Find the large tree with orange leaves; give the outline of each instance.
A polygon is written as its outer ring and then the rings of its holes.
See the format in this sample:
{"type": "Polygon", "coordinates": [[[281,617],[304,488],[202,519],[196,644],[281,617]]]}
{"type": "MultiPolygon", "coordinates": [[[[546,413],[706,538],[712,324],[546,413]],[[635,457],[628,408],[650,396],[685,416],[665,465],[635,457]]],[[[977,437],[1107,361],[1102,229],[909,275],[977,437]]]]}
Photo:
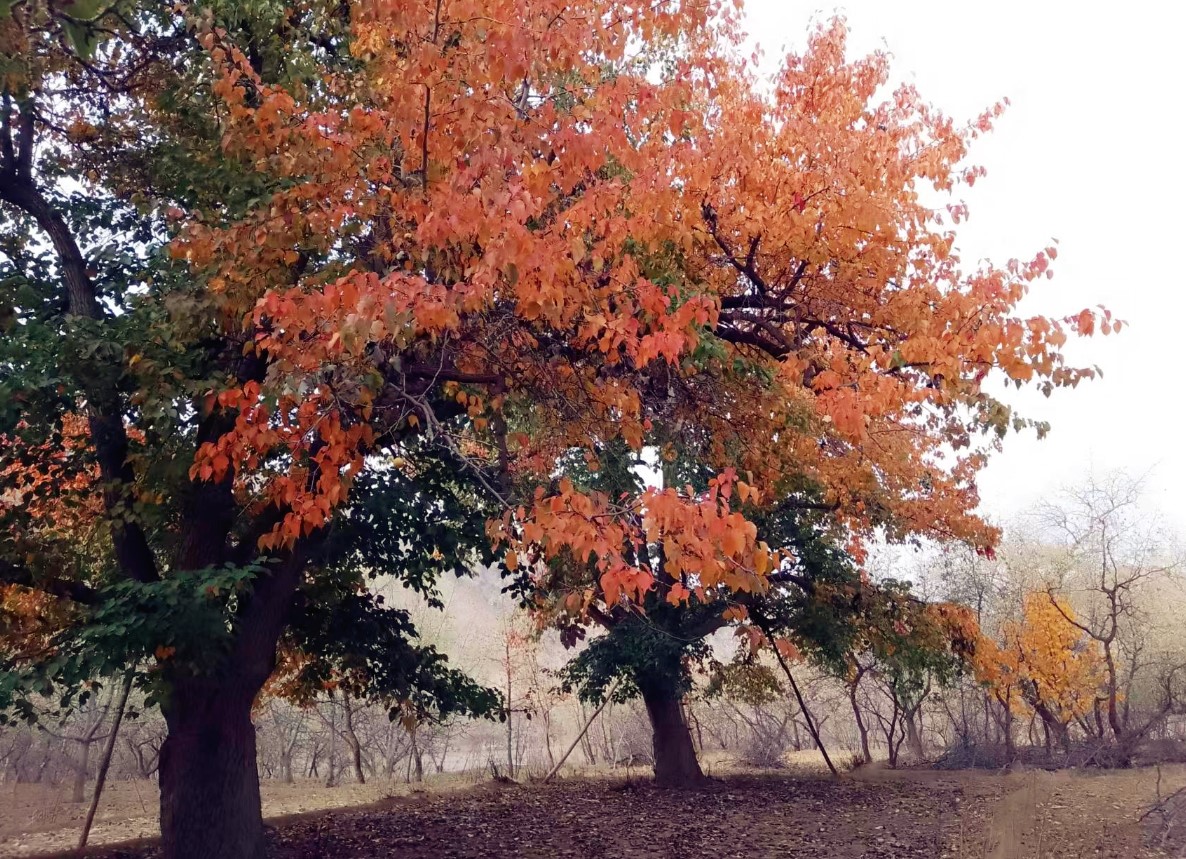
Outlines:
{"type": "MultiPolygon", "coordinates": [[[[739,57],[735,8],[717,0],[670,0],[640,5],[600,0],[306,0],[300,4],[200,2],[170,10],[126,0],[100,10],[29,0],[5,5],[0,38],[14,69],[5,79],[0,175],[9,268],[23,279],[4,318],[17,335],[2,347],[6,409],[36,445],[49,441],[64,409],[85,413],[111,547],[107,573],[122,600],[154,600],[176,591],[223,621],[202,627],[220,643],[188,661],[138,628],[136,644],[149,647],[170,733],[161,757],[162,827],[169,856],[254,856],[262,843],[250,710],[294,611],[316,614],[327,584],[326,543],[359,510],[354,492],[386,477],[411,483],[405,501],[427,498],[415,481],[444,461],[452,471],[448,491],[498,506],[488,529],[508,567],[532,576],[566,563],[586,577],[558,601],[570,624],[653,593],[669,604],[763,591],[786,559],[763,543],[739,502],[762,508],[796,496],[827,510],[858,548],[867,535],[959,537],[987,546],[995,536],[975,515],[975,473],[1015,418],[980,387],[989,373],[1051,388],[1091,375],[1062,362],[1065,336],[1115,324],[1090,310],[1063,321],[1018,317],[1015,307],[1055,253],[999,267],[962,268],[950,224],[964,214],[954,190],[980,174],[963,162],[968,144],[997,111],[960,127],[904,87],[879,100],[889,73],[884,55],[848,61],[842,23],[824,25],[764,88],[739,57]],[[574,453],[595,469],[604,444],[690,451],[707,476],[702,489],[668,484],[615,497],[553,476],[574,453]],[[152,253],[166,238],[172,263],[152,253]]],[[[6,577],[71,595],[16,554],[2,568],[6,577]]],[[[50,509],[60,487],[38,483],[50,509]]]]}

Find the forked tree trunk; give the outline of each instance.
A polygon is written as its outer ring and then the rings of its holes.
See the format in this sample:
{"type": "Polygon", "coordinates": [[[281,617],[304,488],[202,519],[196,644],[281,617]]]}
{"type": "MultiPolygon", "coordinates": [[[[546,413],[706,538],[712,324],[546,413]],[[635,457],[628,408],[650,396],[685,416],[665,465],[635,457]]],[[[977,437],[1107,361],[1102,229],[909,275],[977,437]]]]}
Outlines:
{"type": "Polygon", "coordinates": [[[256,756],[256,733],[250,717],[254,692],[210,683],[205,689],[177,688],[165,713],[169,731],[160,753],[160,822],[165,859],[252,859],[264,856],[264,837],[256,756]]]}
{"type": "Polygon", "coordinates": [[[656,784],[665,787],[686,787],[700,785],[705,779],[697,759],[689,727],[684,717],[679,697],[667,689],[642,688],[642,695],[653,733],[654,767],[656,784]]]}

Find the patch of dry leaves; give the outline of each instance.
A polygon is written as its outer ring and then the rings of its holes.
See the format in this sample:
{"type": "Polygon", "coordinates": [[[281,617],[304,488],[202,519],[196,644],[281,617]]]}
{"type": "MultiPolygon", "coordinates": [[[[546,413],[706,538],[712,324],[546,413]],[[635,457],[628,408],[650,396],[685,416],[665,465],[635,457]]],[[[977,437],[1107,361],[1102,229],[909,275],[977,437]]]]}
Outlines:
{"type": "MultiPolygon", "coordinates": [[[[381,808],[342,811],[283,824],[271,833],[271,856],[282,859],[399,857],[403,859],[485,859],[489,857],[623,857],[627,859],[713,859],[796,856],[844,859],[893,859],[957,857],[964,791],[957,781],[880,783],[852,780],[758,776],[714,781],[700,791],[658,790],[646,782],[626,783],[580,780],[548,785],[487,786],[462,794],[395,800],[381,808]]],[[[146,859],[156,852],[111,854],[108,859],[146,859]]]]}

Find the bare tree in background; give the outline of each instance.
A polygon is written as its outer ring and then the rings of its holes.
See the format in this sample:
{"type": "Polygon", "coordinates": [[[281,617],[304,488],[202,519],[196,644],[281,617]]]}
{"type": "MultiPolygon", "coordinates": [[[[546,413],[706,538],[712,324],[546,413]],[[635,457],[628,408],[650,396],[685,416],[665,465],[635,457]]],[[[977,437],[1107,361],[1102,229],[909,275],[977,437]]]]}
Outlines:
{"type": "Polygon", "coordinates": [[[1142,481],[1117,472],[1104,477],[1090,476],[1080,486],[1069,489],[1040,508],[1039,515],[1044,524],[1063,539],[1075,565],[1048,588],[1052,601],[1068,621],[1101,646],[1106,674],[1101,704],[1120,763],[1126,764],[1151,728],[1179,705],[1178,675],[1186,664],[1152,651],[1149,634],[1152,623],[1149,607],[1154,593],[1182,568],[1182,556],[1162,521],[1141,508],[1142,481]],[[1058,593],[1081,605],[1077,616],[1068,615],[1054,598],[1058,593]],[[1137,681],[1151,679],[1156,699],[1138,694],[1137,681]],[[1133,705],[1144,696],[1139,719],[1133,705]]]}
{"type": "Polygon", "coordinates": [[[106,739],[108,734],[103,732],[115,693],[114,689],[101,704],[93,697],[88,704],[76,708],[61,725],[62,732],[51,729],[43,724],[39,724],[40,731],[62,742],[69,748],[73,745],[74,752],[67,752],[67,760],[74,773],[71,800],[72,804],[86,802],[86,785],[89,775],[92,746],[106,739]]]}

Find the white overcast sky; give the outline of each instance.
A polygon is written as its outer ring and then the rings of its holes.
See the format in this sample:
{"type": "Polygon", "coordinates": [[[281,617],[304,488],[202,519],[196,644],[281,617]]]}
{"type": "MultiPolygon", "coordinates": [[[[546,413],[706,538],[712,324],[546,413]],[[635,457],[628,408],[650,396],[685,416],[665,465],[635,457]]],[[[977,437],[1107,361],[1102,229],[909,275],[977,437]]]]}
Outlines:
{"type": "Polygon", "coordinates": [[[1182,45],[1186,12],[1178,3],[1139,0],[1120,3],[999,0],[854,0],[834,7],[790,0],[747,0],[748,29],[763,47],[769,65],[788,48],[801,49],[810,24],[838,12],[849,20],[851,56],[882,47],[892,53],[894,77],[914,83],[923,97],[957,119],[970,118],[1004,96],[1013,103],[992,134],[976,143],[971,160],[986,167],[989,175],[963,194],[972,212],[957,241],[965,261],[1027,259],[1055,238],[1060,241],[1054,279],[1037,285],[1022,312],[1064,315],[1102,303],[1131,325],[1120,334],[1072,348],[1077,363],[1101,365],[1105,378],[1047,398],[1014,390],[1007,399],[1028,416],[1049,420],[1054,428],[1044,442],[1013,434],[981,480],[982,507],[992,518],[1005,522],[1045,494],[1088,473],[1120,469],[1148,476],[1148,501],[1179,529],[1186,530],[1186,453],[1183,449],[1183,389],[1176,371],[1186,347],[1186,295],[1183,272],[1183,207],[1186,195],[1182,45]]]}

